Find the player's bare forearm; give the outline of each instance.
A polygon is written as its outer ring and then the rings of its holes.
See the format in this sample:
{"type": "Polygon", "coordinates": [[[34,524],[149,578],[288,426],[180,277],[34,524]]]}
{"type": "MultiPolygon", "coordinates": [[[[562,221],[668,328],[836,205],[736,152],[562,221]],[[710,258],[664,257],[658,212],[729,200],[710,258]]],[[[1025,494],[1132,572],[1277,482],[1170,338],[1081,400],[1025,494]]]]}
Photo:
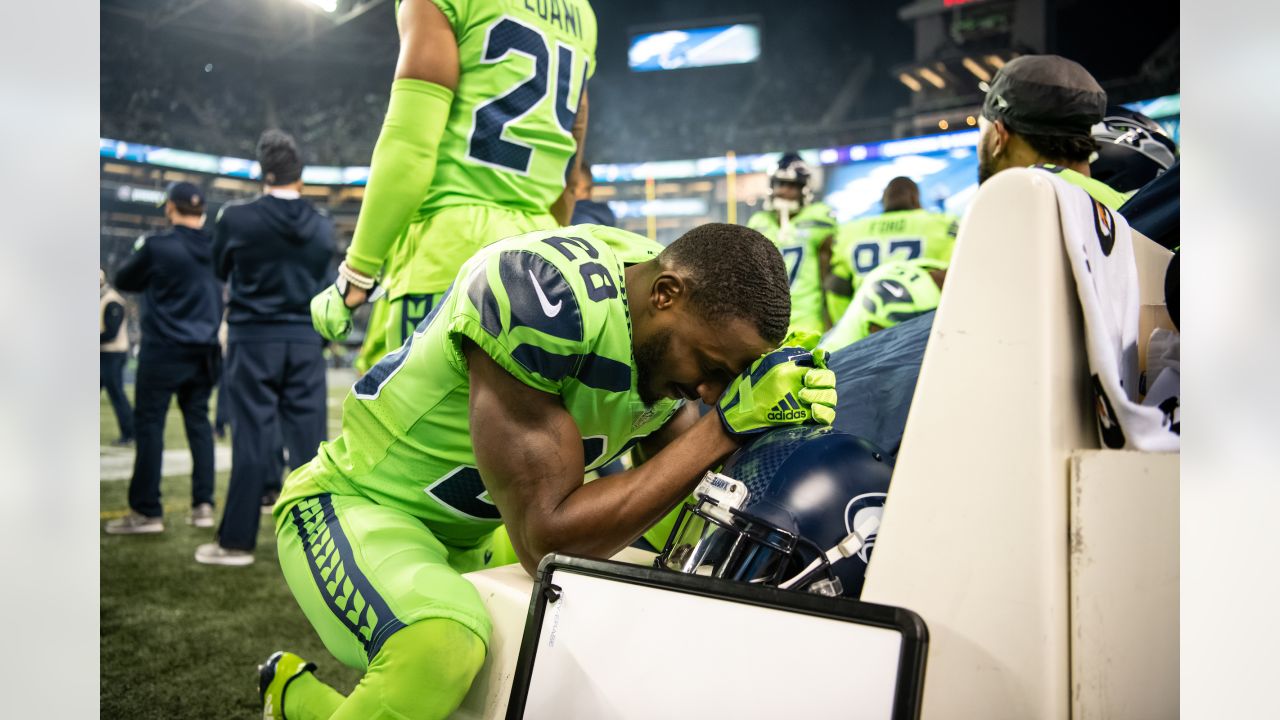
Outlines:
{"type": "Polygon", "coordinates": [[[633,457],[638,465],[653,457],[677,438],[693,427],[700,417],[697,403],[687,403],[658,430],[638,442],[633,451],[633,457]]]}
{"type": "Polygon", "coordinates": [[[702,418],[641,467],[583,484],[582,440],[579,429],[557,396],[537,391],[516,380],[480,349],[469,343],[464,347],[470,370],[470,418],[474,453],[485,485],[502,515],[516,553],[531,575],[542,557],[553,551],[607,558],[630,543],[692,489],[703,473],[738,447],[713,414],[702,418]]]}
{"type": "Polygon", "coordinates": [[[681,499],[689,495],[705,472],[719,463],[738,446],[726,433],[717,415],[710,414],[698,420],[690,430],[638,467],[577,486],[548,517],[546,542],[538,557],[548,552],[565,552],[603,558],[610,557],[629,544],[661,518],[681,499]]]}

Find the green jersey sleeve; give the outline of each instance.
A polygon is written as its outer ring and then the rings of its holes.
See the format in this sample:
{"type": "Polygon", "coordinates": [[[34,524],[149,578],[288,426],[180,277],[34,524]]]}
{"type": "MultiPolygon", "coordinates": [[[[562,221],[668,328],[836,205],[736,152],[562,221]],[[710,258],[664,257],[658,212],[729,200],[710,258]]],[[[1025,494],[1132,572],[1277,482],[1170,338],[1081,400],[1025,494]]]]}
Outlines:
{"type": "MultiPolygon", "coordinates": [[[[579,359],[589,351],[590,341],[584,324],[583,309],[579,296],[587,292],[580,277],[570,277],[548,244],[546,252],[532,243],[517,245],[502,243],[490,252],[481,253],[463,268],[459,285],[452,291],[456,296],[449,321],[450,359],[460,371],[467,371],[460,344],[464,338],[472,341],[521,382],[544,392],[559,394],[565,380],[577,370],[579,359]]],[[[606,271],[592,279],[613,285],[613,277],[606,271]]]]}

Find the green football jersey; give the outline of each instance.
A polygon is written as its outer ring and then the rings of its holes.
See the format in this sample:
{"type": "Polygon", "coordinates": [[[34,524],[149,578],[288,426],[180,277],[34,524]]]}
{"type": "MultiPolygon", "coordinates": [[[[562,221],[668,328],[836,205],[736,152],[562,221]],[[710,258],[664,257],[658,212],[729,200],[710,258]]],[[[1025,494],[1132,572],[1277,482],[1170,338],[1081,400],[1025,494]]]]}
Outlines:
{"type": "Polygon", "coordinates": [[[420,518],[443,543],[466,548],[481,540],[502,522],[477,470],[468,418],[469,378],[461,341],[467,337],[521,382],[542,391],[558,395],[581,431],[586,471],[602,467],[668,421],[684,401],[666,398],[647,408],[638,395],[623,267],[656,258],[662,246],[634,233],[602,226],[580,225],[512,237],[487,246],[463,265],[447,295],[399,350],[387,355],[354,384],[343,403],[342,434],[321,446],[315,460],[289,476],[279,508],[291,500],[322,493],[357,494],[420,518]]]}
{"type": "Polygon", "coordinates": [[[844,223],[837,229],[831,262],[833,274],[849,280],[855,290],[865,276],[877,267],[891,259],[904,260],[926,258],[949,264],[957,231],[958,219],[952,215],[936,213],[921,209],[912,209],[889,212],[844,223]]]}
{"type": "Polygon", "coordinates": [[[791,329],[819,333],[825,330],[823,306],[824,302],[819,254],[820,247],[836,230],[831,208],[823,203],[812,203],[801,208],[788,222],[785,228],[781,226],[779,214],[769,211],[758,211],[748,219],[748,226],[769,238],[782,252],[790,278],[791,298],[791,329]]]}
{"type": "Polygon", "coordinates": [[[596,18],[588,0],[433,0],[452,26],[458,45],[460,74],[445,131],[438,147],[435,175],[420,216],[450,205],[490,205],[532,213],[545,213],[564,189],[568,164],[577,149],[571,131],[587,79],[594,73],[597,36],[596,18]]]}

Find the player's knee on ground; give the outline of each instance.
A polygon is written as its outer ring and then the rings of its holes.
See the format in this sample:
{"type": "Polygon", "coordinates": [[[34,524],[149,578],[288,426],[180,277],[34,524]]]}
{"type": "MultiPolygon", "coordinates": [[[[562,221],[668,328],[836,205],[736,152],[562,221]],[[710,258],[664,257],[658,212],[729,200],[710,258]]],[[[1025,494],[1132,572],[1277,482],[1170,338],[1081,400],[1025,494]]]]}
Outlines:
{"type": "MultiPolygon", "coordinates": [[[[417,719],[444,718],[454,711],[466,695],[484,660],[486,647],[479,636],[462,624],[446,619],[431,619],[414,623],[394,633],[384,644],[373,660],[357,692],[371,694],[378,705],[379,716],[417,719]]],[[[363,704],[363,712],[374,711],[373,707],[363,704]]]]}

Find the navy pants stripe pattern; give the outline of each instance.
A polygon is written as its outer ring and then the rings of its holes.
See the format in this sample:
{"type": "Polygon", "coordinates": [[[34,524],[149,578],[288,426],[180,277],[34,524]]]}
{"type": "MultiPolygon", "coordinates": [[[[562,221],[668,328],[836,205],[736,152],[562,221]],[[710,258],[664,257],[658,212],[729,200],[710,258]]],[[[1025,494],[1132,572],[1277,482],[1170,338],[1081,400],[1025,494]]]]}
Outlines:
{"type": "Polygon", "coordinates": [[[294,469],[310,461],[327,434],[327,400],[324,362],[321,342],[318,337],[313,341],[233,341],[229,343],[224,391],[229,402],[232,440],[232,468],[229,489],[218,534],[219,545],[229,549],[251,550],[256,546],[264,491],[281,487],[282,449],[288,449],[288,465],[294,469]]]}
{"type": "Polygon", "coordinates": [[[335,513],[330,495],[325,494],[299,501],[292,509],[292,518],[306,552],[313,578],[330,609],[357,638],[371,662],[387,638],[406,625],[397,618],[357,564],[350,544],[335,513]]]}
{"type": "Polygon", "coordinates": [[[129,488],[129,505],[136,512],[151,517],[160,517],[163,513],[160,490],[162,468],[164,427],[171,398],[176,394],[183,417],[186,434],[192,457],[192,505],[213,502],[214,484],[214,458],[212,429],[208,414],[208,402],[219,373],[220,355],[217,347],[159,346],[143,345],[139,355],[135,399],[136,451],[134,469],[129,488]]]}

